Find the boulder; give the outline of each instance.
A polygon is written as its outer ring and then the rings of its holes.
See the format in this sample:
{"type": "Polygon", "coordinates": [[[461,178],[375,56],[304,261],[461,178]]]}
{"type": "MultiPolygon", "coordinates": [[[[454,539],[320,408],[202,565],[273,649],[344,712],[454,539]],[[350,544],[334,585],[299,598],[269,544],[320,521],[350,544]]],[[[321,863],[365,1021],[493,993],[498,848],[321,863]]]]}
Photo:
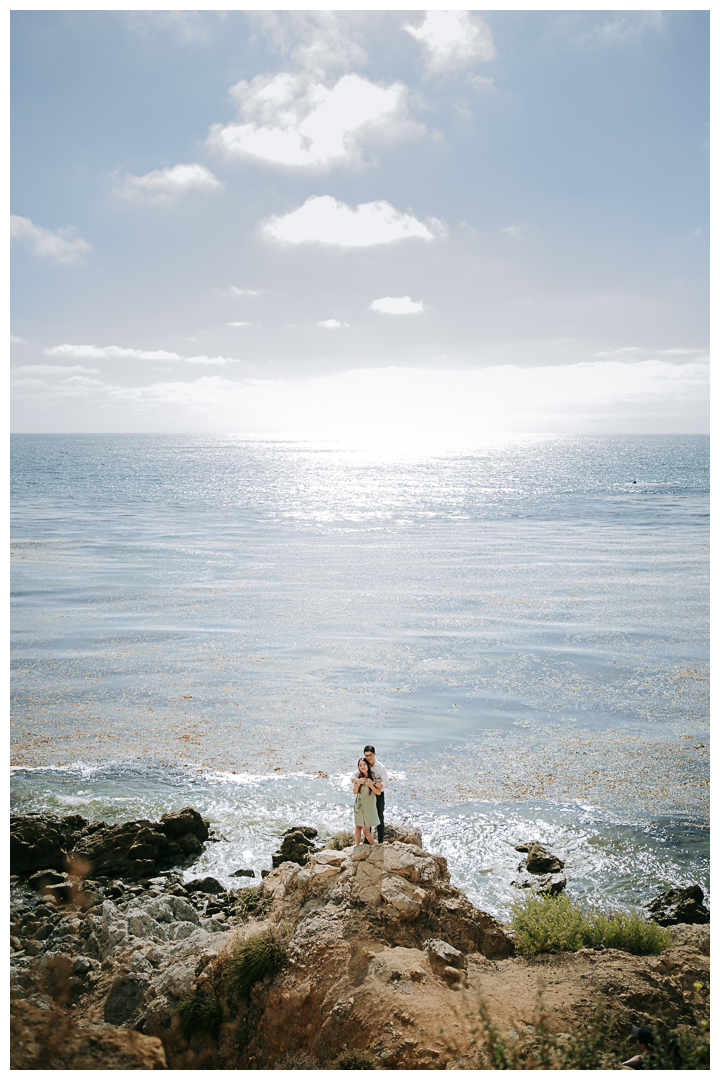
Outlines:
{"type": "Polygon", "coordinates": [[[214,877],[208,876],[201,879],[195,879],[185,883],[184,888],[189,893],[199,892],[207,894],[218,894],[226,891],[224,886],[214,877]]]}
{"type": "Polygon", "coordinates": [[[303,826],[296,826],[286,831],[278,851],[272,855],[273,870],[285,862],[293,862],[303,866],[307,864],[310,853],[316,850],[313,841],[318,834],[317,830],[311,827],[303,826]]]}
{"type": "Polygon", "coordinates": [[[703,902],[704,896],[702,888],[698,885],[693,885],[685,888],[669,889],[651,900],[645,905],[650,911],[650,919],[662,926],[670,926],[680,924],[704,924],[710,922],[710,914],[703,902]]]}
{"type": "Polygon", "coordinates": [[[251,869],[245,869],[241,868],[233,872],[228,876],[233,877],[255,877],[255,872],[251,869]]]}
{"type": "Polygon", "coordinates": [[[60,884],[64,883],[66,876],[65,874],[51,869],[38,871],[30,876],[27,883],[36,891],[42,894],[48,886],[60,884]]]}
{"type": "Polygon", "coordinates": [[[564,868],[565,863],[539,843],[533,843],[528,845],[518,845],[515,850],[527,851],[527,857],[519,864],[518,869],[527,871],[534,874],[555,874],[564,868]]]}
{"type": "Polygon", "coordinates": [[[77,815],[70,815],[60,818],[51,814],[33,813],[11,816],[10,839],[10,851],[11,873],[25,876],[39,870],[51,869],[59,872],[67,869],[68,852],[74,847],[76,841],[89,824],[87,820],[77,815]]]}
{"type": "Polygon", "coordinates": [[[399,841],[405,843],[414,845],[421,848],[422,846],[422,835],[420,829],[413,826],[389,822],[385,824],[385,832],[384,834],[385,842],[399,841]]]}

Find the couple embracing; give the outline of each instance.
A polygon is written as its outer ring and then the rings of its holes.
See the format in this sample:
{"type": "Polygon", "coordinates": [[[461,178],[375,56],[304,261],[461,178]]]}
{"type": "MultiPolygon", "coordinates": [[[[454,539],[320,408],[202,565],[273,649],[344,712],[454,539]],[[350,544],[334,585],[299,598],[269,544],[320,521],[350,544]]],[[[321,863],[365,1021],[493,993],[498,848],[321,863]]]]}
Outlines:
{"type": "Polygon", "coordinates": [[[384,843],[384,788],[388,782],[388,774],[384,766],[376,759],[375,746],[367,745],[364,749],[364,756],[358,760],[358,770],[353,776],[355,839],[355,846],[361,844],[361,834],[364,834],[364,841],[371,845],[375,843],[370,831],[372,826],[377,826],[377,843],[384,843]]]}

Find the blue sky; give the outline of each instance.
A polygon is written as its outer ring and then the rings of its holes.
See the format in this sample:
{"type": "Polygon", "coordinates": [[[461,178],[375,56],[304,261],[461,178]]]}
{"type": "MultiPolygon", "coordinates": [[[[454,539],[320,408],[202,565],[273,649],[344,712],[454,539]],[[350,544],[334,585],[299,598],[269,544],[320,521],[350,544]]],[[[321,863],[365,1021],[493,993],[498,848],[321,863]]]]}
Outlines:
{"type": "Polygon", "coordinates": [[[291,431],[474,437],[488,431],[707,431],[709,17],[704,11],[434,12],[416,11],[307,12],[17,11],[12,14],[12,298],[13,428],[18,431],[291,431]]]}

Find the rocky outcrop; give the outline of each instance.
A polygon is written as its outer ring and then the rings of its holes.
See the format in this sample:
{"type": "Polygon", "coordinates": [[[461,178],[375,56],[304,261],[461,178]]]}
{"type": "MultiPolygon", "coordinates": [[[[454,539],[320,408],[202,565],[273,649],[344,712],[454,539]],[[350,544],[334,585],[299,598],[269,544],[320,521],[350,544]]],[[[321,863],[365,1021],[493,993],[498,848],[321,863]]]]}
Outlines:
{"type": "Polygon", "coordinates": [[[651,919],[662,926],[673,926],[679,924],[705,924],[710,922],[710,914],[703,902],[704,896],[702,888],[698,885],[694,885],[684,888],[667,890],[647,903],[651,919]]]}
{"type": "Polygon", "coordinates": [[[553,1029],[565,1032],[588,1022],[601,992],[629,1029],[666,1008],[670,1017],[691,1023],[698,996],[704,1004],[709,986],[709,926],[673,926],[675,946],[658,957],[634,957],[610,949],[526,960],[515,956],[511,933],[492,917],[476,908],[451,882],[445,859],[413,843],[396,840],[380,845],[306,851],[305,865],[284,861],[256,887],[225,890],[215,878],[186,882],[175,872],[158,873],[140,885],[131,879],[75,881],[47,868],[34,882],[15,891],[11,909],[11,985],[18,1019],[13,1029],[19,1068],[163,1068],[159,1039],[171,1069],[272,1069],[292,1054],[308,1054],[326,1069],[347,1048],[367,1051],[376,1068],[477,1068],[469,1017],[481,989],[502,1032],[530,1023],[538,979],[543,981],[553,1029]],[[228,990],[227,973],[237,936],[274,927],[287,938],[287,961],[243,994],[228,990]],[[215,1003],[219,1011],[213,1031],[191,1033],[183,1027],[181,1004],[196,1000],[215,1003]],[[36,1005],[45,1017],[55,1016],[53,1031],[75,1056],[47,1064],[48,1028],[35,1037],[36,1005]],[[71,882],[70,902],[46,894],[71,882]],[[106,1047],[106,1064],[93,1064],[101,1046],[106,1047]]]}
{"type": "Polygon", "coordinates": [[[295,925],[310,913],[331,902],[335,916],[351,922],[360,909],[376,924],[382,923],[385,935],[396,944],[419,945],[427,938],[440,937],[461,951],[479,951],[490,958],[512,955],[514,947],[511,937],[493,917],[473,907],[461,891],[452,886],[445,859],[415,846],[396,841],[380,845],[349,847],[340,851],[325,849],[310,856],[306,867],[286,862],[264,879],[262,890],[273,900],[272,919],[295,925]]]}
{"type": "Polygon", "coordinates": [[[209,839],[209,826],[197,811],[189,807],[177,812],[163,815],[159,822],[140,820],[109,826],[102,822],[91,823],[77,814],[60,818],[45,814],[18,815],[11,818],[11,874],[30,875],[35,871],[69,871],[79,877],[116,877],[138,879],[150,877],[159,870],[188,862],[202,853],[203,843],[209,839]]]}
{"type": "Polygon", "coordinates": [[[163,1046],[159,1039],[127,1030],[120,1031],[108,1024],[80,1025],[58,1007],[40,1009],[27,1001],[11,1001],[10,1050],[10,1068],[24,1070],[145,1070],[166,1069],[166,1058],[163,1046]]]}

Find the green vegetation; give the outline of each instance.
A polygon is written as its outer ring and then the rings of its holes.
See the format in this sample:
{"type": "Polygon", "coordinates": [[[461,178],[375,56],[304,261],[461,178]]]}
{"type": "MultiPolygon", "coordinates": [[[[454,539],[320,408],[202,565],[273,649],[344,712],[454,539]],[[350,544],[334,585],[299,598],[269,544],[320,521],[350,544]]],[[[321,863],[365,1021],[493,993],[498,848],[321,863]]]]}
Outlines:
{"type": "Polygon", "coordinates": [[[637,955],[648,955],[660,953],[672,945],[672,938],[668,930],[634,912],[630,913],[618,911],[602,912],[593,908],[587,911],[575,906],[570,898],[564,895],[544,897],[530,892],[514,903],[512,923],[517,951],[525,956],[566,951],[576,951],[583,947],[596,947],[615,948],[637,955]]]}
{"type": "Polygon", "coordinates": [[[227,986],[230,990],[246,995],[254,984],[267,975],[276,973],[285,963],[287,952],[287,931],[283,928],[269,926],[244,937],[240,937],[236,940],[227,964],[225,977],[227,986]]]}
{"type": "Polygon", "coordinates": [[[182,1022],[184,1034],[189,1037],[196,1032],[203,1032],[215,1035],[218,1031],[222,1020],[222,1007],[219,998],[213,994],[206,994],[196,989],[193,993],[184,998],[178,1006],[178,1014],[182,1022]]]}
{"type": "Polygon", "coordinates": [[[326,844],[324,847],[335,850],[342,850],[346,847],[354,845],[354,833],[349,831],[342,831],[334,835],[326,844]]]}
{"type": "Polygon", "coordinates": [[[376,1066],[369,1054],[362,1050],[355,1050],[351,1049],[344,1052],[334,1061],[333,1068],[338,1069],[357,1069],[374,1070],[376,1066]]]}
{"type": "MultiPolygon", "coordinates": [[[[608,1013],[604,1000],[600,998],[593,1019],[577,1031],[559,1036],[550,1030],[547,1013],[539,990],[532,1025],[518,1038],[501,1034],[491,1019],[487,1005],[481,997],[478,1006],[477,1026],[473,1030],[480,1038],[480,1048],[477,1060],[477,1068],[495,1070],[616,1070],[621,1062],[637,1054],[637,1044],[629,1037],[626,1023],[622,1024],[608,1013]]],[[[710,1043],[707,1020],[700,1020],[695,1027],[661,1031],[656,1034],[654,1051],[646,1057],[645,1068],[675,1070],[710,1069],[710,1043]]]]}

